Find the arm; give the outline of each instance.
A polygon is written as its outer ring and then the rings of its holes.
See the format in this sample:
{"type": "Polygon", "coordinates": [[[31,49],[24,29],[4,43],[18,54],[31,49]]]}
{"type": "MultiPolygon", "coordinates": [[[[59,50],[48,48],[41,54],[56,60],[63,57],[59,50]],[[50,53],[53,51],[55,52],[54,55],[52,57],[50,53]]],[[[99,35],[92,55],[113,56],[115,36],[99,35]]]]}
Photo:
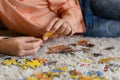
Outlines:
{"type": "Polygon", "coordinates": [[[85,32],[85,28],[82,15],[79,5],[78,1],[76,0],[68,0],[56,1],[48,0],[51,1],[50,6],[51,4],[50,9],[56,13],[57,13],[58,17],[51,20],[50,24],[48,26],[47,30],[54,33],[53,36],[57,37],[56,36],[56,35],[60,36],[61,35],[65,36],[71,34],[77,33],[81,33],[85,32]]]}
{"type": "Polygon", "coordinates": [[[42,45],[42,40],[37,38],[31,37],[12,37],[14,38],[4,36],[0,36],[0,53],[4,53],[9,55],[20,56],[31,55],[37,53],[37,51],[39,50],[41,43],[42,45]]]}

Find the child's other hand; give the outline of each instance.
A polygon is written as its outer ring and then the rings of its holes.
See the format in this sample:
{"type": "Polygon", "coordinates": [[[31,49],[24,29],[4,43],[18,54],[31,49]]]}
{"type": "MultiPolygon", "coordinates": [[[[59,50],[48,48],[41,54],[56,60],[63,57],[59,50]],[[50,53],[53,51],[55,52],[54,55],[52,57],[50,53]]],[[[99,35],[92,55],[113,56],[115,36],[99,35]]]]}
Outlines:
{"type": "Polygon", "coordinates": [[[31,55],[36,53],[39,49],[42,42],[42,40],[37,38],[31,37],[15,37],[15,38],[1,39],[0,42],[1,46],[0,47],[1,50],[0,51],[4,52],[9,55],[20,56],[31,55]]]}
{"type": "Polygon", "coordinates": [[[70,34],[72,31],[71,25],[69,23],[62,19],[56,18],[54,18],[54,20],[53,18],[47,28],[47,31],[49,31],[53,33],[53,34],[52,38],[53,37],[66,36],[70,34]]]}

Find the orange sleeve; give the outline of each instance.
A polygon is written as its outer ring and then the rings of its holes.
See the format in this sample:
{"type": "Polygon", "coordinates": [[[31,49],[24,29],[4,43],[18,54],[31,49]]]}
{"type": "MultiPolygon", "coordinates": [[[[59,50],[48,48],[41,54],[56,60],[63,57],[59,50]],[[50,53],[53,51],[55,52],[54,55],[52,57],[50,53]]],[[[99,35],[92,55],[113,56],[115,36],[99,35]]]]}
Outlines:
{"type": "MultiPolygon", "coordinates": [[[[65,1],[61,0],[64,1],[57,4],[56,2],[56,5],[54,1],[54,4],[51,4],[51,9],[55,9],[53,11],[57,12],[60,16],[61,18],[65,20],[70,24],[71,24],[72,28],[72,34],[77,33],[81,33],[85,32],[85,27],[82,14],[79,4],[78,0],[63,0],[65,1]]],[[[53,0],[49,0],[51,1],[53,0]]]]}
{"type": "MultiPolygon", "coordinates": [[[[39,23],[41,22],[38,19],[39,18],[40,18],[42,17],[38,15],[41,13],[43,12],[39,12],[39,8],[37,7],[36,7],[38,2],[41,3],[39,2],[43,0],[24,0],[29,2],[24,2],[23,4],[22,0],[21,1],[19,0],[0,0],[0,7],[1,19],[8,29],[9,29],[13,31],[21,33],[27,35],[38,37],[42,35],[45,29],[44,30],[44,26],[42,27],[39,23]],[[35,17],[35,20],[30,19],[35,16],[36,17],[38,18],[36,19],[35,17]],[[33,14],[36,13],[38,14],[33,14]]],[[[46,20],[43,22],[48,21],[46,20]]],[[[44,18],[46,19],[48,18],[44,18]]]]}
{"type": "MultiPolygon", "coordinates": [[[[14,1],[18,1],[16,0],[0,0],[0,7],[1,21],[5,24],[7,28],[13,31],[25,34],[30,33],[30,31],[29,33],[27,27],[25,27],[25,23],[28,23],[22,20],[24,19],[25,20],[22,15],[19,15],[19,13],[16,8],[12,3],[9,2],[14,1]]],[[[27,26],[29,26],[28,24],[27,26]]]]}

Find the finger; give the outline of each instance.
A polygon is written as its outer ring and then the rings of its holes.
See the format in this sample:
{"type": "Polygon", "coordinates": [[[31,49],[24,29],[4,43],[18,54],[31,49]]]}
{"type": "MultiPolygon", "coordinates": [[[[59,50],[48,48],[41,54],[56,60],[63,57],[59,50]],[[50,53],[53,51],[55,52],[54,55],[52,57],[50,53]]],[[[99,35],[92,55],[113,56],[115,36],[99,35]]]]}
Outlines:
{"type": "Polygon", "coordinates": [[[56,22],[57,20],[58,22],[59,18],[56,18],[52,19],[47,28],[47,31],[50,31],[53,26],[56,22]]]}
{"type": "Polygon", "coordinates": [[[68,35],[71,33],[71,28],[69,27],[67,27],[63,33],[63,35],[67,36],[68,35]]]}
{"type": "Polygon", "coordinates": [[[65,32],[66,26],[67,25],[63,24],[62,25],[55,33],[55,34],[59,34],[59,35],[63,34],[64,30],[65,32]]]}
{"type": "Polygon", "coordinates": [[[43,38],[43,41],[49,40],[47,39],[50,37],[47,37],[43,38]]]}
{"type": "Polygon", "coordinates": [[[38,42],[42,43],[43,41],[43,40],[39,38],[40,39],[30,40],[25,43],[34,43],[38,42]]]}
{"type": "Polygon", "coordinates": [[[50,31],[54,33],[62,26],[63,22],[63,20],[58,20],[54,25],[50,31]]]}
{"type": "Polygon", "coordinates": [[[56,38],[60,36],[57,34],[52,35],[50,38],[56,38]]]}
{"type": "Polygon", "coordinates": [[[22,41],[26,42],[30,42],[36,40],[40,40],[38,38],[32,37],[21,37],[22,41]]]}
{"type": "Polygon", "coordinates": [[[25,50],[21,53],[23,53],[22,56],[24,55],[28,56],[26,55],[33,55],[37,53],[40,47],[37,47],[37,48],[30,50],[25,50]]]}
{"type": "Polygon", "coordinates": [[[35,49],[35,48],[40,46],[41,45],[43,41],[41,40],[38,41],[29,43],[24,44],[23,49],[24,50],[28,50],[35,49]]]}

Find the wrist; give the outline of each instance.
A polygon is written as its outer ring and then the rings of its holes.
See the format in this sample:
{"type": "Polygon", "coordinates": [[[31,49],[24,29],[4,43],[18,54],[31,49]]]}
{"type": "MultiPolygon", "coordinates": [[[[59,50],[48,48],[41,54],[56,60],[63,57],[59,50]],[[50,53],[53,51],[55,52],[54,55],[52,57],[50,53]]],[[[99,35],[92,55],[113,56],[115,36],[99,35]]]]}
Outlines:
{"type": "Polygon", "coordinates": [[[9,46],[5,44],[9,43],[9,39],[8,41],[9,37],[0,37],[0,53],[2,53],[6,52],[6,46],[9,46]]]}
{"type": "Polygon", "coordinates": [[[4,52],[5,47],[4,47],[6,43],[6,40],[10,38],[11,37],[1,36],[0,39],[0,52],[4,52]]]}

